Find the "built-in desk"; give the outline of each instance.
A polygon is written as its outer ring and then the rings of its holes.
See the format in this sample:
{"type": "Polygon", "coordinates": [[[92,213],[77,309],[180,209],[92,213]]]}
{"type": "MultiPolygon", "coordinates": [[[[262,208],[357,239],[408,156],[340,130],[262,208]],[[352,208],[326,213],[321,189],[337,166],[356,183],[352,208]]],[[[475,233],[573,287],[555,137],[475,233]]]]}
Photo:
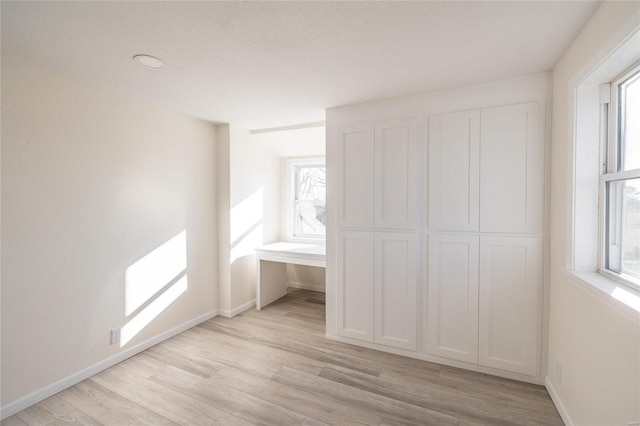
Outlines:
{"type": "Polygon", "coordinates": [[[286,264],[294,264],[319,267],[326,267],[326,254],[324,245],[318,245],[297,243],[279,242],[260,247],[256,249],[257,264],[257,281],[256,308],[259,310],[263,307],[286,295],[288,278],[287,277],[286,264]]]}

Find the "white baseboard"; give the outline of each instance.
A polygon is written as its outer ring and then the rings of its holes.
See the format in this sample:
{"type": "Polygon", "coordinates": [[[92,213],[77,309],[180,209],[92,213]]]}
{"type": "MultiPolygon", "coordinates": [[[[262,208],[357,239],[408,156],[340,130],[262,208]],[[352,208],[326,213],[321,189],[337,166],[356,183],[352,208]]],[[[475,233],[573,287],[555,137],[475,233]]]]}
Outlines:
{"type": "Polygon", "coordinates": [[[0,419],[4,419],[13,415],[63,390],[80,382],[137,354],[174,336],[205,321],[218,315],[218,309],[208,312],[136,345],[126,349],[108,358],[71,375],[55,382],[19,399],[0,407],[0,419]]]}
{"type": "Polygon", "coordinates": [[[325,287],[324,285],[312,284],[297,282],[289,282],[288,281],[287,286],[293,288],[308,290],[320,292],[325,292],[325,287]]]}
{"type": "Polygon", "coordinates": [[[549,394],[565,425],[570,426],[574,426],[575,424],[572,420],[569,414],[552,384],[548,377],[549,376],[545,376],[544,383],[546,389],[549,394]]]}
{"type": "Polygon", "coordinates": [[[218,311],[219,315],[227,318],[231,318],[255,306],[256,306],[256,299],[254,299],[238,307],[231,310],[223,309],[219,309],[218,311]]]}

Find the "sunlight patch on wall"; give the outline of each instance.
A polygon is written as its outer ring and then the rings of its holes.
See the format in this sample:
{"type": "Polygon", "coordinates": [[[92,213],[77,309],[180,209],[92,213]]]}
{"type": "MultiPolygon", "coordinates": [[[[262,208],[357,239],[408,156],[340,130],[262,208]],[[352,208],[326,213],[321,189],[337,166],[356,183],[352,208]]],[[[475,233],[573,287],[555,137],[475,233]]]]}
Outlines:
{"type": "Polygon", "coordinates": [[[129,320],[121,329],[121,341],[120,346],[122,347],[126,344],[143,329],[148,325],[162,312],[177,299],[182,294],[187,290],[188,285],[186,272],[181,278],[163,292],[143,309],[129,320]]]}
{"type": "Polygon", "coordinates": [[[186,231],[183,231],[127,268],[125,276],[125,316],[130,315],[148,301],[165,286],[186,270],[187,265],[186,242],[186,231]]]}
{"type": "Polygon", "coordinates": [[[255,248],[263,245],[263,189],[260,189],[236,205],[231,209],[230,220],[231,224],[230,229],[230,246],[231,248],[230,261],[232,263],[239,258],[255,253],[255,248]]]}
{"type": "Polygon", "coordinates": [[[125,274],[125,315],[128,319],[127,323],[121,328],[120,348],[125,345],[143,329],[147,326],[162,312],[187,290],[188,286],[187,271],[187,258],[186,231],[182,231],[172,238],[127,268],[125,274]]]}

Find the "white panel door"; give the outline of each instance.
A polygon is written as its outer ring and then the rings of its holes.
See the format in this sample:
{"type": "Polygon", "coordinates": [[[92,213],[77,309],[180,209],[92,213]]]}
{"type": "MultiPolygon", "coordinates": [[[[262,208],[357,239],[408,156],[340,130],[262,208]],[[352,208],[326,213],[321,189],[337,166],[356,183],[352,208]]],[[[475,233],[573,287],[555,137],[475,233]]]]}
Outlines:
{"type": "Polygon", "coordinates": [[[338,130],[337,145],[337,210],[338,214],[337,221],[339,227],[372,227],[374,223],[374,124],[365,124],[341,128],[338,130]]]}
{"type": "Polygon", "coordinates": [[[482,110],[481,118],[480,179],[480,230],[486,232],[525,233],[534,234],[541,231],[544,205],[543,189],[544,181],[544,142],[539,115],[539,103],[528,103],[482,110]]]}
{"type": "Polygon", "coordinates": [[[417,119],[404,119],[375,123],[375,163],[376,167],[375,176],[375,224],[377,228],[407,229],[416,228],[416,218],[417,148],[417,119]]]}
{"type": "Polygon", "coordinates": [[[375,342],[399,348],[411,350],[416,350],[416,302],[417,258],[416,235],[404,233],[375,233],[375,240],[375,342]]]}
{"type": "Polygon", "coordinates": [[[428,326],[427,344],[428,352],[432,354],[462,361],[478,363],[478,276],[479,254],[479,236],[472,235],[430,234],[429,239],[428,308],[427,314],[428,326]]]}
{"type": "Polygon", "coordinates": [[[479,323],[479,361],[481,365],[534,376],[539,373],[539,355],[541,322],[540,311],[542,281],[541,254],[541,242],[538,238],[528,237],[513,237],[481,236],[480,241],[479,323]]]}
{"type": "Polygon", "coordinates": [[[433,230],[458,231],[477,231],[479,227],[479,196],[480,110],[468,111],[434,115],[429,118],[429,228],[433,230]]]}
{"type": "Polygon", "coordinates": [[[374,236],[373,232],[349,231],[339,231],[337,235],[337,264],[337,295],[338,335],[373,342],[374,272],[374,236]]]}

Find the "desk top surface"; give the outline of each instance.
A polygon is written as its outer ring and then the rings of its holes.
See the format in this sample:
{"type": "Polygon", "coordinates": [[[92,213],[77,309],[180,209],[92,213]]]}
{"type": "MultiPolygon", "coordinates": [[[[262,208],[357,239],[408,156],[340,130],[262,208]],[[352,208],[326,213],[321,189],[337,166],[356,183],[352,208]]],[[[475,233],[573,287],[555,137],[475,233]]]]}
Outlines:
{"type": "Polygon", "coordinates": [[[304,255],[320,256],[324,257],[326,254],[325,245],[320,245],[299,243],[283,242],[279,242],[277,243],[269,244],[255,249],[259,252],[261,251],[281,254],[286,255],[295,255],[306,256],[304,255]]]}

